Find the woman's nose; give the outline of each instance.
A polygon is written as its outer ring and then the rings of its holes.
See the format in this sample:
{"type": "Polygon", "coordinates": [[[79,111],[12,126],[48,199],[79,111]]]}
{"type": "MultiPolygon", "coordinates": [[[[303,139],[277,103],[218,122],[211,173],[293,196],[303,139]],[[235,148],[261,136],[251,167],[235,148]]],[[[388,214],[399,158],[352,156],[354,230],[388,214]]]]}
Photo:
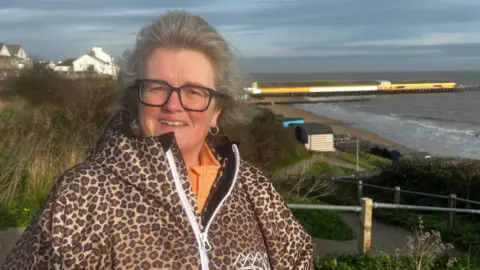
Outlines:
{"type": "Polygon", "coordinates": [[[183,108],[180,101],[179,93],[177,92],[172,92],[170,97],[166,104],[164,106],[167,110],[172,111],[179,111],[183,110],[183,108]]]}

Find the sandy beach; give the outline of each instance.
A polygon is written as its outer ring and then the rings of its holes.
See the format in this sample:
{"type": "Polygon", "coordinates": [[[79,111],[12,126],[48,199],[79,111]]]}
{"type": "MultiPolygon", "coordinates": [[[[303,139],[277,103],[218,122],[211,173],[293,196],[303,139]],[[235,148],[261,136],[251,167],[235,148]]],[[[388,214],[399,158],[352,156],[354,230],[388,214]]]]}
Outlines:
{"type": "Polygon", "coordinates": [[[399,146],[398,144],[369,131],[359,129],[347,123],[338,120],[315,114],[314,113],[302,110],[291,105],[279,104],[274,105],[262,105],[266,108],[271,110],[276,114],[281,114],[286,117],[299,117],[303,118],[307,122],[311,122],[324,124],[330,126],[335,134],[349,134],[353,136],[359,137],[360,139],[387,146],[399,146]]]}

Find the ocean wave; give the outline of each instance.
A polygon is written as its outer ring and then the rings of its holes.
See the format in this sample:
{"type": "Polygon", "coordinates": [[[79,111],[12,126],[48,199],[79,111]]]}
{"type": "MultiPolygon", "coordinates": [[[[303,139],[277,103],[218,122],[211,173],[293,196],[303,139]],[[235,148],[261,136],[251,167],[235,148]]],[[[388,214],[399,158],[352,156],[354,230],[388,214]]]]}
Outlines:
{"type": "Polygon", "coordinates": [[[480,125],[480,123],[475,121],[471,121],[464,119],[457,119],[449,118],[442,116],[437,116],[439,117],[433,116],[423,116],[419,115],[403,114],[389,114],[396,116],[404,118],[415,119],[421,120],[434,121],[452,123],[462,123],[476,125],[480,125]]]}
{"type": "MultiPolygon", "coordinates": [[[[414,120],[408,120],[405,122],[420,126],[425,128],[442,132],[442,134],[448,134],[446,133],[457,134],[461,134],[469,136],[478,137],[480,137],[480,132],[474,131],[475,130],[463,129],[456,129],[452,127],[444,127],[433,124],[429,122],[418,121],[414,120]]],[[[422,119],[424,118],[420,118],[418,119],[422,119]]]]}
{"type": "Polygon", "coordinates": [[[358,104],[354,106],[357,108],[369,108],[374,107],[372,105],[362,104],[358,104]]]}
{"type": "Polygon", "coordinates": [[[346,109],[337,104],[300,104],[296,107],[315,113],[350,123],[359,128],[369,130],[385,138],[412,148],[437,154],[449,155],[480,159],[480,130],[477,125],[468,125],[464,123],[460,123],[440,121],[426,117],[405,117],[405,115],[392,113],[384,115],[365,112],[352,108],[346,109]]]}

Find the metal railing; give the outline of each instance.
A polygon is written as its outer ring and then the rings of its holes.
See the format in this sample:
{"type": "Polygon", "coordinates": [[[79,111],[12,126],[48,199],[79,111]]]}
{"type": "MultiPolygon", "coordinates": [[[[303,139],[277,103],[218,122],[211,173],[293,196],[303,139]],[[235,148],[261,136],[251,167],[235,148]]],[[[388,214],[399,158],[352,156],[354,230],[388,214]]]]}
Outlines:
{"type": "Polygon", "coordinates": [[[356,212],[360,212],[362,211],[362,207],[358,206],[348,206],[330,205],[326,205],[306,204],[288,204],[289,208],[292,209],[296,209],[317,210],[333,210],[337,211],[356,212]]]}
{"type": "Polygon", "coordinates": [[[373,202],[371,198],[362,197],[360,201],[360,206],[349,206],[327,205],[303,204],[287,204],[290,209],[320,210],[346,211],[349,212],[360,212],[360,233],[358,241],[358,253],[367,253],[371,247],[372,219],[373,209],[402,209],[411,210],[428,211],[456,213],[461,213],[480,214],[480,210],[472,209],[464,209],[445,207],[435,207],[411,205],[394,204],[373,202]]]}
{"type": "MultiPolygon", "coordinates": [[[[350,176],[332,177],[331,179],[332,181],[353,184],[357,184],[357,198],[360,205],[363,197],[363,187],[369,187],[383,190],[392,191],[393,193],[393,205],[400,205],[401,193],[408,194],[431,197],[440,199],[444,199],[448,200],[448,209],[456,209],[457,202],[463,202],[469,204],[473,204],[480,205],[480,201],[476,201],[457,197],[456,194],[442,195],[429,193],[419,192],[415,191],[403,190],[398,186],[393,187],[393,188],[364,183],[361,179],[368,178],[368,176],[364,176],[348,175],[350,176]]],[[[460,213],[454,210],[449,212],[448,225],[448,230],[451,231],[454,229],[455,223],[456,213],[460,213]]],[[[405,205],[402,205],[403,208],[394,208],[397,209],[414,209],[412,208],[405,208],[405,205]]],[[[476,213],[474,209],[473,212],[460,212],[463,213],[476,213]]]]}

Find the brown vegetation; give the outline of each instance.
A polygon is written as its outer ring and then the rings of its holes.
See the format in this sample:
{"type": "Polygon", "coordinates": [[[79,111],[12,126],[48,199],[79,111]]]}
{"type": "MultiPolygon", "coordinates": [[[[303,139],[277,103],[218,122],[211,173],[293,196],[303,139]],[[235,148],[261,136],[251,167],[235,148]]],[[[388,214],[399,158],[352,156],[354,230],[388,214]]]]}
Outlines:
{"type": "MultiPolygon", "coordinates": [[[[11,213],[17,222],[18,211],[25,209],[34,212],[38,209],[57,177],[65,170],[83,160],[88,147],[94,144],[105,127],[109,117],[108,109],[115,97],[115,80],[95,78],[70,80],[38,64],[34,64],[32,68],[23,70],[19,77],[10,78],[5,84],[2,93],[2,99],[12,102],[24,101],[25,107],[20,110],[11,108],[0,110],[0,132],[2,136],[0,140],[0,205],[7,206],[2,210],[0,206],[0,217],[2,211],[11,213]]],[[[303,148],[286,131],[280,124],[275,123],[273,115],[269,110],[261,111],[248,125],[233,127],[225,132],[240,144],[240,150],[243,158],[263,169],[267,169],[286,157],[302,153],[303,148]]],[[[29,215],[27,215],[21,224],[27,223],[29,215]]],[[[16,223],[8,226],[20,225],[16,223]]]]}
{"type": "Polygon", "coordinates": [[[275,116],[273,112],[267,109],[259,109],[256,115],[249,124],[236,126],[226,132],[227,136],[233,140],[239,142],[239,146],[242,157],[256,166],[267,172],[272,168],[282,162],[282,160],[290,156],[298,157],[305,153],[305,149],[303,145],[297,141],[293,133],[289,132],[279,123],[275,121],[275,116]]]}

